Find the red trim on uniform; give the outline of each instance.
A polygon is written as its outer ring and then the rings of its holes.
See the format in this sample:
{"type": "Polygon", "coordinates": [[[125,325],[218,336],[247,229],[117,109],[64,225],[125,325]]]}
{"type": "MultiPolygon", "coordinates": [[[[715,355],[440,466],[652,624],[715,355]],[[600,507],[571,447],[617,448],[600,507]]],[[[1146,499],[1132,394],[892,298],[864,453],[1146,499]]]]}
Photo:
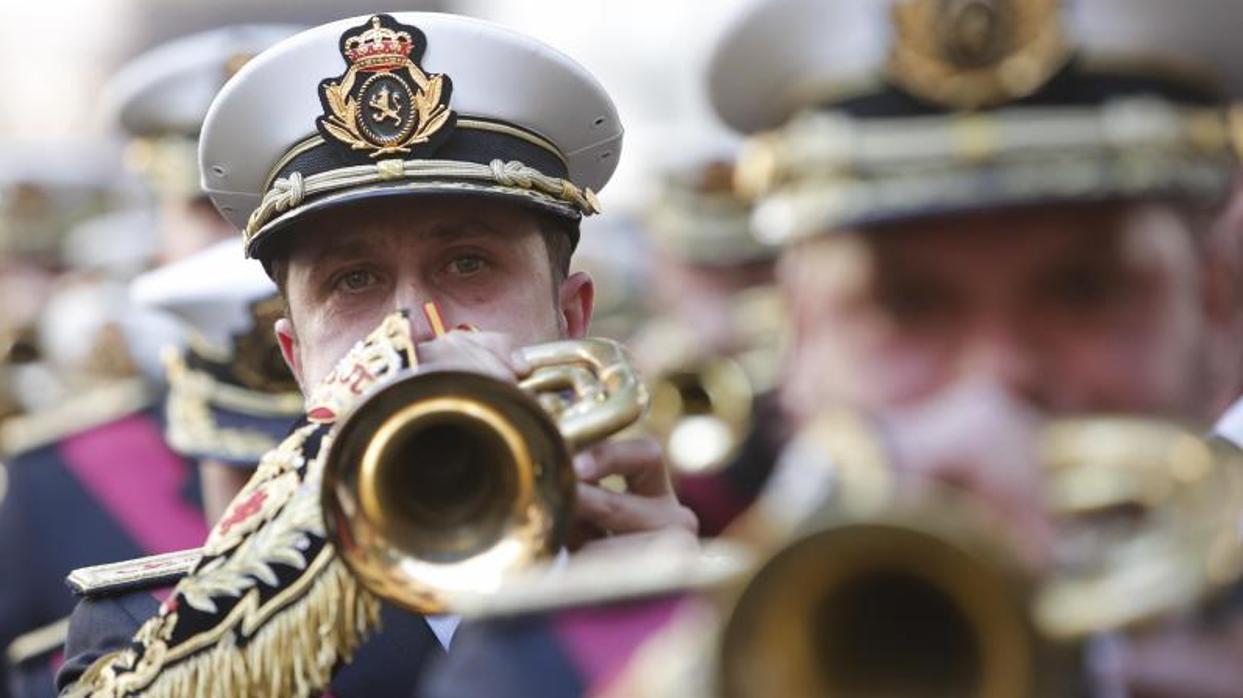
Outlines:
{"type": "Polygon", "coordinates": [[[150,595],[158,601],[162,607],[168,606],[167,613],[175,612],[178,604],[173,596],[175,589],[175,585],[170,585],[158,588],[149,591],[150,595]]]}
{"type": "Polygon", "coordinates": [[[95,429],[72,436],[60,442],[58,449],[68,468],[133,540],[148,554],[171,552],[201,545],[208,531],[202,510],[181,496],[188,470],[184,461],[169,449],[157,424],[145,415],[133,415],[95,429]]]}
{"type": "Polygon", "coordinates": [[[54,677],[63,665],[65,660],[63,647],[54,651],[49,658],[49,664],[51,668],[51,673],[54,677]]]}
{"type": "Polygon", "coordinates": [[[662,598],[596,608],[575,609],[558,614],[552,622],[559,643],[582,679],[582,685],[590,687],[603,687],[612,682],[628,664],[634,652],[656,632],[666,625],[681,602],[682,597],[662,598]]]}
{"type": "Polygon", "coordinates": [[[728,480],[723,472],[706,475],[683,476],[674,483],[680,502],[692,510],[699,520],[699,532],[702,537],[717,537],[739,516],[744,512],[751,503],[741,496],[728,480]]]}

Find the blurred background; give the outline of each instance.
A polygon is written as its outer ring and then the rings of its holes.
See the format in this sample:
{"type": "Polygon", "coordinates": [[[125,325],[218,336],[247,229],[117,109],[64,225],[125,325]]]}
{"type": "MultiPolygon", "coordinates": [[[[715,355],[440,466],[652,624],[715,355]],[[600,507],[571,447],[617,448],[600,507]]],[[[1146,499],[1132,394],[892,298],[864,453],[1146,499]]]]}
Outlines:
{"type": "Polygon", "coordinates": [[[144,51],[179,36],[237,23],[275,22],[311,25],[377,10],[420,10],[458,13],[496,21],[543,40],[573,56],[601,80],[617,103],[627,130],[625,156],[602,201],[613,212],[643,200],[652,170],[673,156],[730,149],[730,136],[714,119],[705,101],[702,73],[707,44],[716,33],[713,29],[738,10],[739,0],[706,3],[659,0],[601,0],[597,2],[496,0],[441,0],[380,4],[358,0],[278,0],[260,3],[243,0],[69,0],[53,3],[15,1],[0,4],[0,59],[11,68],[0,101],[0,143],[19,143],[34,149],[62,150],[66,142],[107,140],[114,135],[102,89],[119,65],[144,51]]]}
{"type": "MultiPolygon", "coordinates": [[[[864,23],[884,0],[782,0],[767,24],[745,13],[748,0],[317,0],[0,0],[0,436],[0,698],[49,695],[74,601],[62,582],[71,569],[194,548],[227,510],[259,461],[304,409],[269,330],[285,308],[258,263],[241,264],[240,237],[199,190],[195,145],[208,99],[258,48],[193,43],[193,35],[239,24],[274,23],[273,34],[373,12],[438,11],[486,19],[548,43],[582,64],[613,98],[625,129],[623,156],[600,198],[605,215],[586,219],[573,264],[597,278],[592,334],[623,341],[652,395],[641,426],[662,444],[678,500],[697,515],[700,538],[730,538],[773,556],[808,521],[832,545],[839,512],[864,523],[850,535],[884,554],[841,579],[757,575],[777,628],[807,625],[814,642],[872,637],[861,663],[887,678],[890,666],[943,664],[971,676],[1015,608],[1012,639],[1057,668],[1032,676],[1100,683],[1098,696],[1243,697],[1243,455],[1223,441],[1200,438],[1243,389],[1243,197],[1236,170],[1243,147],[1243,58],[1223,7],[1243,21],[1243,0],[1145,0],[1081,0],[1078,35],[1107,47],[1195,53],[1227,77],[1229,103],[1200,109],[1199,74],[1139,56],[1102,89],[1094,53],[1055,55],[1032,89],[968,104],[938,97],[942,74],[909,79],[892,62],[876,86],[849,83],[886,53],[864,23]],[[735,88],[717,94],[735,125],[814,101],[822,112],[751,142],[750,158],[708,103],[708,54],[728,26],[738,31],[713,73],[735,88]],[[967,599],[962,647],[940,640],[961,619],[936,604],[967,599]],[[834,612],[871,605],[898,619],[876,634],[870,617],[834,612]],[[1047,618],[1028,618],[1028,586],[1051,593],[1047,618]],[[854,98],[884,98],[874,114],[850,112],[854,98]],[[1007,230],[1012,246],[978,234],[985,226],[1007,230]],[[902,529],[896,539],[873,535],[873,521],[902,529]],[[1189,194],[1165,191],[1165,177],[1191,182],[1189,194]],[[925,649],[944,644],[962,655],[943,661],[925,649]],[[1204,284],[1165,282],[1196,275],[1218,263],[1204,284]],[[974,542],[1001,533],[976,563],[974,542]],[[1154,230],[1188,246],[1148,244],[1154,230]],[[902,606],[928,585],[928,607],[902,606]],[[983,574],[942,581],[949,566],[983,574]],[[834,203],[867,216],[839,221],[834,203]],[[959,527],[973,560],[960,563],[959,527]],[[172,54],[151,51],[188,35],[172,54]]],[[[958,9],[924,35],[906,25],[893,46],[950,38],[992,55],[978,12],[1006,2],[948,0],[906,5],[958,9]]],[[[1243,444],[1243,399],[1218,426],[1217,436],[1243,444]]],[[[656,645],[651,657],[696,660],[702,648],[656,645]]],[[[1054,18],[1058,0],[1030,0],[1013,5],[1054,18]]],[[[693,624],[674,638],[712,638],[724,628],[693,624]]],[[[790,649],[740,644],[738,658],[790,649]]],[[[761,683],[765,695],[820,695],[761,683]]],[[[954,77],[979,69],[969,50],[954,77]]],[[[721,666],[782,666],[784,657],[721,666]]],[[[638,576],[650,567],[618,556],[638,576]]]]}

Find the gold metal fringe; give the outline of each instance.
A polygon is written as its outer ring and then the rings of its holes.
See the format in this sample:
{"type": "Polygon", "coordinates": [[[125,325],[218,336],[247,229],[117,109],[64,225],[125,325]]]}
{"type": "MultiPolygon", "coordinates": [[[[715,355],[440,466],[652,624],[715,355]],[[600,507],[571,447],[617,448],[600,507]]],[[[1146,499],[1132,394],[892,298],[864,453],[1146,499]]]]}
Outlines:
{"type": "Polygon", "coordinates": [[[305,593],[262,625],[242,648],[237,646],[232,630],[207,649],[174,663],[164,665],[149,685],[132,693],[115,685],[106,671],[101,673],[94,666],[82,679],[92,676],[98,681],[92,686],[80,686],[68,696],[142,696],[150,698],[206,698],[314,696],[328,689],[335,668],[351,660],[354,652],[370,634],[379,628],[380,601],[364,589],[329,546],[319,553],[326,563],[305,593]]]}

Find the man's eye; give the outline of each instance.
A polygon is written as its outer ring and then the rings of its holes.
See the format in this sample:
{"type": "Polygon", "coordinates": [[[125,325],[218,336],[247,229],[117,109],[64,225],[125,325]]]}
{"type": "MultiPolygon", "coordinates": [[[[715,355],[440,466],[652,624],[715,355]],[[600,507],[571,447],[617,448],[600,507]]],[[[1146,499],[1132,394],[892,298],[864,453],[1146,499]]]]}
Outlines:
{"type": "Polygon", "coordinates": [[[338,287],[348,291],[358,291],[363,290],[375,284],[378,280],[375,274],[364,270],[354,270],[343,275],[338,281],[338,287]]]}
{"type": "Polygon", "coordinates": [[[1065,271],[1053,277],[1049,282],[1045,290],[1046,296],[1060,305],[1082,311],[1094,309],[1116,301],[1126,295],[1128,283],[1115,274],[1098,270],[1076,269],[1065,271]]]}
{"type": "Polygon", "coordinates": [[[479,255],[463,255],[452,260],[449,265],[449,269],[452,273],[463,276],[468,276],[476,274],[484,270],[487,266],[487,261],[479,255]]]}
{"type": "Polygon", "coordinates": [[[938,321],[944,319],[945,315],[952,312],[955,304],[952,294],[930,287],[915,285],[897,285],[883,290],[880,295],[883,308],[895,320],[908,323],[938,321]]]}

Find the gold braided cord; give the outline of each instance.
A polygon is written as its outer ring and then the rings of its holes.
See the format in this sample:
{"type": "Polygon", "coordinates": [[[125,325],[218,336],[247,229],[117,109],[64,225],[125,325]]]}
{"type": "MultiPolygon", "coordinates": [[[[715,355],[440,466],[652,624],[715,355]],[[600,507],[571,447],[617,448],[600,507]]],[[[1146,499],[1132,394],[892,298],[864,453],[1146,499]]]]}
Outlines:
{"type": "Polygon", "coordinates": [[[292,420],[303,413],[304,400],[300,392],[294,391],[272,393],[247,389],[218,380],[207,372],[190,368],[180,353],[174,351],[166,353],[163,357],[166,375],[172,388],[190,398],[219,408],[257,417],[285,417],[292,420]]]}
{"type": "Polygon", "coordinates": [[[518,161],[492,160],[488,165],[452,160],[407,160],[393,159],[380,161],[375,164],[349,166],[307,176],[295,171],[287,177],[276,179],[248,220],[245,232],[246,240],[253,239],[260,229],[275,217],[300,206],[307,197],[325,193],[396,180],[470,180],[490,182],[503,186],[538,192],[571,205],[586,216],[597,213],[600,207],[591,189],[580,188],[568,180],[547,175],[518,161]]]}
{"type": "Polygon", "coordinates": [[[1106,153],[1115,154],[1169,152],[1193,155],[1238,157],[1243,154],[1243,123],[1236,112],[1212,107],[1183,107],[1148,98],[1121,98],[1100,106],[1003,109],[990,113],[861,119],[830,111],[805,112],[780,129],[753,137],[744,148],[735,176],[740,189],[752,197],[764,196],[783,184],[818,175],[855,180],[879,172],[909,173],[958,165],[967,166],[1010,158],[1042,155],[1069,157],[1106,153]]]}
{"type": "MultiPolygon", "coordinates": [[[[550,141],[530,131],[505,123],[483,119],[464,117],[459,115],[454,125],[454,130],[473,130],[497,133],[519,139],[546,151],[569,169],[569,164],[565,154],[550,141]]],[[[313,149],[324,145],[326,141],[322,135],[315,134],[294,145],[274,164],[265,180],[265,189],[270,189],[279,172],[283,170],[297,157],[313,149]]]]}

